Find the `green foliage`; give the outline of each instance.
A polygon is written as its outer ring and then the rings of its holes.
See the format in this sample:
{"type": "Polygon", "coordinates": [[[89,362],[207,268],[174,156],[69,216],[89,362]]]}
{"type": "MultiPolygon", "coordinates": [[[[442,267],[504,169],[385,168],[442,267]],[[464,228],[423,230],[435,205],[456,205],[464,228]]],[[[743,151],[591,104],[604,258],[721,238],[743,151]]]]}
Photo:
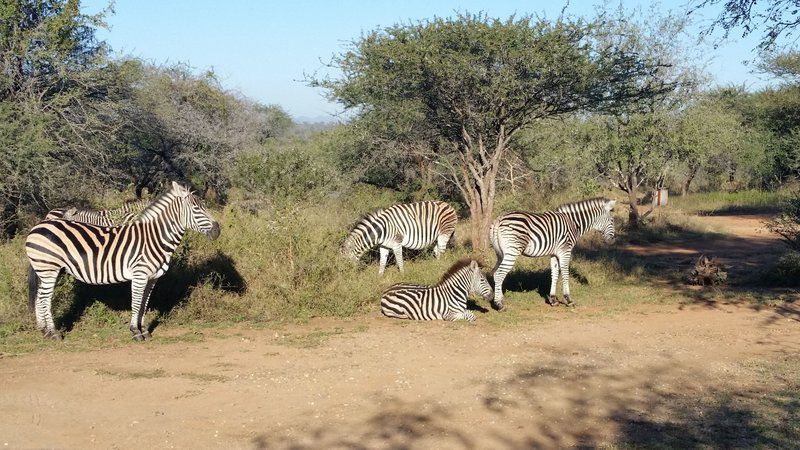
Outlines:
{"type": "Polygon", "coordinates": [[[319,134],[309,139],[303,139],[292,137],[269,141],[257,147],[240,154],[229,175],[232,183],[245,191],[248,198],[299,200],[324,196],[348,187],[351,183],[339,169],[341,162],[341,156],[346,150],[340,147],[339,130],[331,130],[319,134]]]}
{"type": "Polygon", "coordinates": [[[784,242],[794,251],[800,251],[800,192],[796,192],[782,203],[781,214],[773,218],[766,222],[767,229],[772,232],[780,235],[784,242]]]}

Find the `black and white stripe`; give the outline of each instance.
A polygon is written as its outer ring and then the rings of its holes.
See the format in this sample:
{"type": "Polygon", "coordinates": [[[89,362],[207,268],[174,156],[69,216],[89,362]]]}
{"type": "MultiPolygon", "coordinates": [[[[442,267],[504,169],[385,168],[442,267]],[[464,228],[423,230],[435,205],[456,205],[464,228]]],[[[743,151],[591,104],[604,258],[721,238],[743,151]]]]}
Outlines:
{"type": "Polygon", "coordinates": [[[343,243],[342,250],[344,255],[357,261],[364,253],[376,246],[380,246],[380,262],[379,273],[383,275],[390,250],[393,252],[399,269],[403,270],[402,248],[417,250],[435,244],[434,253],[437,259],[443,253],[454,232],[458,219],[455,211],[449,204],[439,201],[424,201],[407,204],[400,204],[369,214],[356,224],[343,243]]]}
{"type": "Polygon", "coordinates": [[[551,255],[551,287],[548,303],[554,305],[558,303],[556,291],[559,274],[562,278],[564,301],[568,305],[572,304],[569,288],[569,266],[572,250],[578,238],[591,229],[599,230],[607,242],[613,242],[615,233],[612,211],[616,201],[603,198],[596,198],[573,203],[562,205],[555,210],[541,213],[532,213],[517,211],[508,213],[495,220],[490,229],[490,239],[497,256],[497,263],[494,273],[495,295],[494,307],[499,310],[504,309],[503,302],[502,283],[520,255],[532,257],[551,255]]]}
{"type": "Polygon", "coordinates": [[[478,263],[473,260],[465,260],[457,263],[446,273],[438,284],[431,286],[403,283],[391,286],[381,297],[381,308],[384,315],[388,317],[417,320],[463,320],[474,321],[475,317],[473,313],[467,310],[467,298],[472,293],[480,294],[486,301],[491,301],[493,294],[491,286],[482,271],[478,263]]]}
{"type": "Polygon", "coordinates": [[[60,219],[80,222],[102,226],[117,226],[126,224],[134,221],[138,216],[151,202],[146,200],[141,200],[133,202],[125,203],[121,207],[113,209],[100,210],[84,208],[57,208],[49,211],[44,220],[60,219]]]}
{"type": "Polygon", "coordinates": [[[134,339],[141,340],[150,336],[142,326],[145,310],[155,281],[168,270],[171,257],[188,228],[205,234],[215,240],[220,232],[219,224],[214,220],[198,198],[177,183],[173,183],[170,191],[160,196],[140,214],[138,219],[127,225],[107,227],[60,219],[47,220],[33,227],[26,240],[26,252],[30,262],[29,281],[29,304],[35,305],[36,323],[46,336],[60,339],[61,335],[55,328],[51,308],[54,286],[62,269],[80,281],[90,284],[107,284],[132,281],[132,315],[130,326],[134,339]]]}

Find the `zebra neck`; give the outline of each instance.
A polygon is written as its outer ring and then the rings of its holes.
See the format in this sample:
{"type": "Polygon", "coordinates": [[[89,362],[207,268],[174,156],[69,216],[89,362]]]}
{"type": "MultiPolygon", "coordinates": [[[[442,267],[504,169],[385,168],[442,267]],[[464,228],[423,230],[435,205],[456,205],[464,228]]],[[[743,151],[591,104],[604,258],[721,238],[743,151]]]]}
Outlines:
{"type": "Polygon", "coordinates": [[[462,292],[466,292],[466,296],[460,300],[466,301],[466,297],[471,289],[471,284],[469,275],[464,269],[454,274],[432,288],[442,293],[446,293],[450,296],[455,293],[462,292]]]}
{"type": "Polygon", "coordinates": [[[592,224],[597,218],[599,214],[594,211],[564,211],[563,213],[567,215],[571,219],[575,225],[576,231],[579,236],[584,234],[591,229],[592,224]]]}

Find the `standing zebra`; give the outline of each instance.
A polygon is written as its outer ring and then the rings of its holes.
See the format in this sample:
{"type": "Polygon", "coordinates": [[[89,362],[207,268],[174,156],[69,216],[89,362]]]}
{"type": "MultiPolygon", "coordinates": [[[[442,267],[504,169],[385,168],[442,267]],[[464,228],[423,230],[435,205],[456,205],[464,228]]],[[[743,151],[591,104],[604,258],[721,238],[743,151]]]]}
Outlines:
{"type": "Polygon", "coordinates": [[[121,207],[113,209],[101,210],[77,208],[57,208],[49,211],[44,220],[60,219],[81,222],[101,226],[117,226],[126,224],[132,222],[152,202],[145,200],[140,200],[133,202],[125,203],[121,207]]]}
{"type": "Polygon", "coordinates": [[[492,301],[493,293],[491,286],[477,262],[473,260],[462,260],[453,265],[444,275],[439,283],[433,286],[404,283],[396,284],[390,287],[381,297],[381,308],[384,315],[388,317],[416,320],[462,320],[475,321],[475,315],[466,309],[468,296],[472,293],[480,294],[486,301],[492,301]]]}
{"type": "Polygon", "coordinates": [[[135,340],[144,340],[151,335],[142,325],[149,297],[156,280],[168,270],[171,257],[188,228],[205,234],[212,240],[220,235],[220,227],[197,197],[178,183],[173,182],[171,190],[161,195],[141,213],[137,220],[127,225],[108,227],[58,219],[47,220],[33,227],[26,240],[26,251],[31,267],[29,271],[29,305],[35,306],[37,324],[45,336],[60,340],[62,335],[55,328],[51,308],[54,286],[62,269],[80,281],[90,284],[108,284],[132,281],[132,314],[130,329],[135,340]]]}
{"type": "Polygon", "coordinates": [[[607,242],[613,242],[615,233],[612,211],[616,201],[603,198],[596,198],[562,205],[555,210],[541,213],[530,213],[517,211],[508,213],[495,220],[490,229],[490,239],[497,256],[497,262],[494,273],[495,300],[491,305],[498,310],[504,309],[503,302],[502,284],[507,274],[512,268],[517,258],[521,255],[532,257],[551,255],[551,286],[548,304],[555,305],[559,302],[556,293],[559,272],[562,279],[564,300],[565,304],[572,305],[569,288],[569,266],[572,250],[578,238],[591,229],[599,230],[607,242]]]}
{"type": "Polygon", "coordinates": [[[342,247],[342,254],[356,261],[366,252],[376,246],[380,246],[380,260],[379,275],[384,273],[389,251],[393,251],[397,265],[402,273],[404,266],[402,252],[403,247],[418,250],[435,243],[434,253],[437,260],[444,251],[455,230],[457,219],[456,211],[448,204],[440,201],[425,201],[407,204],[400,204],[369,214],[356,224],[346,238],[342,247]]]}

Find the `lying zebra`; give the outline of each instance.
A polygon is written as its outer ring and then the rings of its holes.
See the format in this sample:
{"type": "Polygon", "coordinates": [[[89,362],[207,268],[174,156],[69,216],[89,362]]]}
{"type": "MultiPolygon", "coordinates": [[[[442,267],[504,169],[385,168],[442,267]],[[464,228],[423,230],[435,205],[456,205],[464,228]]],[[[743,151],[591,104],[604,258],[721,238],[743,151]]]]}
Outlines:
{"type": "Polygon", "coordinates": [[[491,286],[477,262],[473,260],[461,260],[451,267],[443,276],[440,282],[433,286],[404,283],[396,284],[385,291],[381,298],[381,308],[384,315],[388,317],[416,320],[462,320],[475,321],[475,316],[472,312],[467,310],[467,298],[472,293],[480,294],[486,301],[493,301],[493,292],[491,286]]]}
{"type": "Polygon", "coordinates": [[[107,227],[123,225],[133,222],[145,208],[152,203],[146,200],[141,200],[123,204],[120,208],[100,210],[85,208],[57,208],[48,212],[44,220],[60,219],[86,223],[94,225],[107,227]]]}
{"type": "Polygon", "coordinates": [[[531,213],[516,211],[505,214],[494,221],[490,229],[490,240],[497,256],[497,262],[494,273],[495,297],[492,307],[500,311],[504,310],[503,300],[502,283],[520,255],[531,257],[550,256],[551,264],[551,289],[547,303],[554,306],[559,303],[556,293],[557,283],[560,275],[563,285],[564,304],[573,305],[570,295],[569,282],[569,267],[572,251],[579,237],[593,229],[601,232],[607,242],[612,243],[616,237],[612,212],[617,201],[604,198],[596,198],[562,205],[555,210],[541,213],[531,213]]]}
{"type": "Polygon", "coordinates": [[[456,212],[449,204],[439,201],[424,201],[407,204],[399,204],[370,214],[357,222],[342,244],[341,253],[356,262],[366,252],[376,246],[380,246],[380,260],[379,275],[384,273],[390,249],[394,254],[397,265],[402,273],[404,266],[402,248],[420,250],[435,243],[434,254],[437,260],[444,251],[454,232],[458,220],[456,212]]]}

